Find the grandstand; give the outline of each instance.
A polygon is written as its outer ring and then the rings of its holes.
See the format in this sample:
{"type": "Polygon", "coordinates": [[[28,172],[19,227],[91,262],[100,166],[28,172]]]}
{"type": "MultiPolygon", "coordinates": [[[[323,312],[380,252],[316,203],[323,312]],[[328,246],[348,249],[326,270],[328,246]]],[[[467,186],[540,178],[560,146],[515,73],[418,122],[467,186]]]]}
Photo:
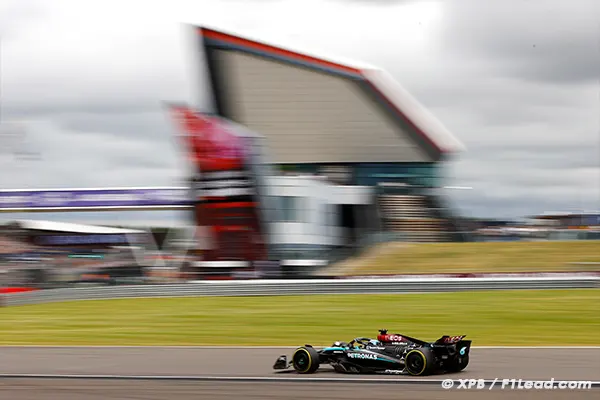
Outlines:
{"type": "Polygon", "coordinates": [[[528,217],[529,221],[533,224],[552,227],[559,229],[581,229],[600,230],[600,213],[596,212],[551,212],[528,217]]]}
{"type": "Polygon", "coordinates": [[[338,247],[359,246],[384,232],[406,241],[433,242],[456,240],[459,227],[453,212],[436,193],[442,185],[443,163],[464,150],[461,143],[384,71],[361,63],[336,60],[293,48],[207,27],[194,27],[211,86],[217,116],[261,135],[264,139],[261,151],[264,159],[268,159],[272,170],[260,179],[268,188],[259,194],[259,203],[273,204],[283,212],[263,217],[269,227],[270,252],[284,258],[291,253],[318,254],[338,247]]]}
{"type": "MultiPolygon", "coordinates": [[[[253,262],[272,261],[292,267],[317,266],[343,258],[355,250],[381,240],[431,242],[463,240],[460,220],[440,195],[444,163],[464,150],[461,143],[384,71],[361,63],[336,60],[296,49],[210,28],[192,27],[202,58],[215,108],[198,112],[185,105],[169,105],[179,124],[179,136],[196,168],[186,187],[5,190],[0,193],[1,212],[140,210],[159,209],[192,209],[194,230],[203,236],[194,252],[212,269],[218,262],[252,269],[253,262]]],[[[28,221],[18,225],[29,234],[28,244],[55,248],[122,245],[121,239],[134,235],[104,228],[72,234],[78,227],[28,221]]]]}
{"type": "Polygon", "coordinates": [[[19,220],[4,225],[1,232],[0,241],[2,248],[0,252],[0,265],[12,270],[26,268],[46,269],[51,268],[55,277],[64,272],[72,277],[72,270],[81,275],[87,271],[94,271],[111,269],[117,274],[131,274],[132,267],[135,274],[141,274],[142,266],[135,259],[131,245],[145,245],[148,239],[146,232],[135,230],[60,222],[36,220],[19,220]]]}
{"type": "Polygon", "coordinates": [[[23,246],[62,249],[79,249],[83,250],[90,249],[108,248],[119,245],[126,245],[144,240],[145,231],[126,229],[50,221],[32,220],[18,220],[4,226],[4,234],[10,236],[12,241],[18,241],[23,246]]]}
{"type": "Polygon", "coordinates": [[[21,254],[29,252],[33,250],[34,246],[11,237],[2,235],[0,238],[0,255],[21,254]]]}

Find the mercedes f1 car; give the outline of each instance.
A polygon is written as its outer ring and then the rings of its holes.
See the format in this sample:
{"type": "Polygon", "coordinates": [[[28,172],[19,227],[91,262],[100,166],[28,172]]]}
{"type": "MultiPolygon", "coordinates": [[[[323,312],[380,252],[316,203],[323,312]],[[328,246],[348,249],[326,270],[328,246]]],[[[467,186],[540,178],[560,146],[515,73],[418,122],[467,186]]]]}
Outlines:
{"type": "Polygon", "coordinates": [[[462,371],[468,365],[471,344],[471,340],[463,340],[466,335],[456,336],[443,336],[435,342],[428,342],[400,334],[388,334],[388,330],[382,329],[376,339],[361,337],[356,338],[349,342],[335,342],[330,346],[318,350],[307,344],[296,349],[289,362],[286,355],[281,355],[276,361],[273,368],[277,370],[284,370],[292,367],[297,373],[308,374],[316,372],[322,364],[330,364],[336,372],[361,374],[362,373],[390,374],[422,376],[445,372],[449,373],[462,371]]]}

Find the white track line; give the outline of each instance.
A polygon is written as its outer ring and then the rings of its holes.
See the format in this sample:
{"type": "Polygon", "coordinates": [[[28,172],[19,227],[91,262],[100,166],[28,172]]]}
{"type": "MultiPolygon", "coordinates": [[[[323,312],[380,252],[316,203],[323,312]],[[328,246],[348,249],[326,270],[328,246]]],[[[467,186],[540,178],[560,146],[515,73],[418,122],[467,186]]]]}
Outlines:
{"type": "MultiPolygon", "coordinates": [[[[440,385],[444,379],[412,378],[385,379],[375,378],[321,378],[315,377],[305,378],[301,377],[295,378],[255,377],[247,377],[241,376],[237,377],[227,376],[208,376],[204,375],[196,376],[152,376],[144,375],[140,376],[132,375],[83,375],[37,374],[0,374],[0,379],[39,379],[104,380],[137,380],[170,381],[182,380],[193,381],[219,381],[256,382],[299,383],[303,382],[318,383],[337,383],[384,384],[417,384],[440,385]]],[[[592,388],[600,388],[600,381],[585,381],[591,383],[592,388]]],[[[494,379],[481,379],[481,380],[487,384],[493,383],[494,379]]],[[[479,381],[481,378],[471,378],[479,381]]],[[[561,381],[559,378],[554,381],[561,381]]]]}
{"type": "Polygon", "coordinates": [[[198,376],[160,375],[155,376],[149,375],[84,375],[68,374],[64,375],[60,374],[0,374],[0,378],[55,379],[100,379],[145,380],[170,380],[223,381],[250,381],[273,382],[336,382],[351,383],[355,382],[388,383],[395,383],[399,382],[410,383],[422,383],[437,384],[441,383],[442,379],[405,379],[401,378],[397,379],[369,378],[336,378],[332,377],[328,378],[310,377],[272,377],[250,376],[221,376],[199,375],[198,376]]]}
{"type": "MultiPolygon", "coordinates": [[[[196,346],[184,346],[180,345],[168,346],[158,345],[160,346],[146,345],[79,345],[0,345],[0,349],[3,348],[61,348],[66,349],[70,348],[77,349],[125,349],[129,348],[138,349],[233,349],[231,350],[240,349],[293,349],[303,345],[285,346],[212,346],[208,345],[204,346],[200,345],[196,346]]],[[[471,346],[472,349],[538,349],[600,349],[600,346],[471,346]]],[[[316,347],[326,347],[329,345],[313,345],[316,347]]]]}

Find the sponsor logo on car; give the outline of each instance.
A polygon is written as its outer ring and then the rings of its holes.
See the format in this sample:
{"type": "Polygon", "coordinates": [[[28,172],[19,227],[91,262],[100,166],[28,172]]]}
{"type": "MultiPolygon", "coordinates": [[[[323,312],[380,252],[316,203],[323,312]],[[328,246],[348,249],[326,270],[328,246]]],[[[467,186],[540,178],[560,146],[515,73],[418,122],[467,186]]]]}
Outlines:
{"type": "Polygon", "coordinates": [[[451,344],[460,341],[465,336],[449,336],[443,338],[443,343],[451,344]]]}
{"type": "Polygon", "coordinates": [[[393,370],[387,369],[383,372],[389,374],[402,374],[402,371],[400,370],[393,370]]]}
{"type": "Polygon", "coordinates": [[[368,359],[377,359],[377,355],[373,354],[361,353],[349,353],[348,356],[349,358],[368,359]]]}

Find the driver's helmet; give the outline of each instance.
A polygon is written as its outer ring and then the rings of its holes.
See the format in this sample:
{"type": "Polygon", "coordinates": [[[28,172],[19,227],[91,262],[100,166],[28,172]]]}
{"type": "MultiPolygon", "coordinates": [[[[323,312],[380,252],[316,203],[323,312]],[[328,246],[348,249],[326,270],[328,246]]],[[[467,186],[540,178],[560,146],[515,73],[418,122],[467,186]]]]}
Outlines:
{"type": "Polygon", "coordinates": [[[375,339],[371,339],[370,341],[369,339],[369,345],[372,346],[381,346],[381,342],[380,341],[375,339]]]}

